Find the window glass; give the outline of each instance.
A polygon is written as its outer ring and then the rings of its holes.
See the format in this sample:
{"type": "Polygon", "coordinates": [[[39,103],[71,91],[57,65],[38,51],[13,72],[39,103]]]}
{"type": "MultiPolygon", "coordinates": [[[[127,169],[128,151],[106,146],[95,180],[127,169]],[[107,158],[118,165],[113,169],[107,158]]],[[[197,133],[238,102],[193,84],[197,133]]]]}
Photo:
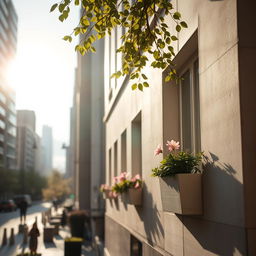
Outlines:
{"type": "Polygon", "coordinates": [[[126,130],[122,133],[121,138],[121,171],[124,172],[122,171],[127,171],[127,148],[126,150],[127,146],[126,141],[127,139],[126,134],[126,130]]]}
{"type": "Polygon", "coordinates": [[[192,142],[191,127],[191,101],[190,97],[191,93],[190,86],[190,71],[188,70],[182,77],[181,88],[182,94],[181,92],[182,102],[182,142],[183,150],[187,151],[191,151],[192,149],[191,140],[192,142]]]}
{"type": "Polygon", "coordinates": [[[5,129],[5,124],[1,119],[0,121],[0,127],[3,129],[5,129]]]}
{"type": "Polygon", "coordinates": [[[113,150],[109,149],[109,152],[108,157],[109,155],[108,161],[108,165],[109,169],[108,172],[108,176],[109,180],[108,181],[110,186],[112,183],[112,152],[111,151],[113,150]]]}
{"type": "Polygon", "coordinates": [[[130,250],[131,248],[130,255],[133,256],[142,256],[142,245],[141,241],[140,241],[135,237],[131,235],[131,241],[130,246],[131,244],[130,250]]]}
{"type": "Polygon", "coordinates": [[[133,176],[134,175],[138,174],[142,175],[142,145],[141,126],[141,113],[139,113],[132,123],[132,171],[131,171],[133,176]]]}
{"type": "Polygon", "coordinates": [[[117,140],[114,145],[114,177],[116,177],[118,173],[118,165],[117,167],[118,163],[118,150],[117,152],[118,149],[117,144],[117,140]]]}
{"type": "Polygon", "coordinates": [[[4,103],[6,103],[6,98],[0,91],[0,101],[4,103]]]}
{"type": "Polygon", "coordinates": [[[1,105],[0,108],[0,113],[3,117],[4,116],[6,115],[6,111],[1,105]]]}
{"type": "Polygon", "coordinates": [[[180,98],[181,100],[180,108],[181,106],[181,132],[182,150],[192,152],[198,152],[201,150],[200,135],[201,137],[200,128],[200,107],[199,86],[198,59],[191,62],[182,76],[180,91],[181,90],[180,98]]]}

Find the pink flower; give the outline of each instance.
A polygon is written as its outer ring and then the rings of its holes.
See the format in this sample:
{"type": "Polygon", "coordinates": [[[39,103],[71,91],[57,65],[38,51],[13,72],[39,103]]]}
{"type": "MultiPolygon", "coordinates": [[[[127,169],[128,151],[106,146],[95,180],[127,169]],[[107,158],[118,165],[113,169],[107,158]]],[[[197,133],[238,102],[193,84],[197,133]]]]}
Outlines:
{"type": "Polygon", "coordinates": [[[166,146],[167,146],[169,151],[171,152],[172,151],[180,148],[179,142],[177,142],[173,140],[169,141],[168,140],[166,146]]]}
{"type": "Polygon", "coordinates": [[[158,155],[163,152],[161,145],[159,144],[155,150],[154,152],[156,157],[157,154],[158,155]]]}
{"type": "Polygon", "coordinates": [[[115,184],[119,182],[119,176],[117,176],[113,178],[113,183],[115,184]]]}
{"type": "Polygon", "coordinates": [[[141,179],[140,174],[138,174],[133,177],[137,180],[140,180],[141,179]]]}
{"type": "Polygon", "coordinates": [[[135,189],[136,187],[136,189],[140,187],[140,183],[137,181],[134,187],[135,189]]]}
{"type": "Polygon", "coordinates": [[[131,180],[132,182],[136,182],[136,181],[141,179],[140,175],[138,174],[134,176],[131,180]]]}
{"type": "Polygon", "coordinates": [[[110,191],[109,193],[109,197],[112,198],[117,198],[118,196],[118,194],[114,191],[110,191]]]}

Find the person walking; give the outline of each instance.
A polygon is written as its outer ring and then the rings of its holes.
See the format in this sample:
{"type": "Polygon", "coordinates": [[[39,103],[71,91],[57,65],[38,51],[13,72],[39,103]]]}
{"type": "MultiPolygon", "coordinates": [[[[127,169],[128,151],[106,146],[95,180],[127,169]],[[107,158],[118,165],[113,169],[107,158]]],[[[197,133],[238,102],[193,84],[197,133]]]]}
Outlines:
{"type": "Polygon", "coordinates": [[[18,207],[19,205],[20,213],[20,221],[22,225],[22,220],[24,220],[24,225],[26,222],[26,215],[28,204],[25,200],[23,200],[19,203],[18,207]]]}
{"type": "Polygon", "coordinates": [[[37,252],[38,242],[38,236],[40,236],[40,234],[39,230],[37,226],[37,222],[34,222],[33,226],[28,235],[29,235],[30,239],[29,242],[30,254],[33,255],[37,255],[36,250],[37,252]]]}

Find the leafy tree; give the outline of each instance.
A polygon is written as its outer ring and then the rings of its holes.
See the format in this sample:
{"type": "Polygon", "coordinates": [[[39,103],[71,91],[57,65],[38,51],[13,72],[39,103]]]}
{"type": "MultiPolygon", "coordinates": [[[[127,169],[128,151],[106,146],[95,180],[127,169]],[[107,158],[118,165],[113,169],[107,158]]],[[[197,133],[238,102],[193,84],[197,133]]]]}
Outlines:
{"type": "Polygon", "coordinates": [[[175,10],[170,0],[77,0],[64,0],[53,5],[50,11],[58,10],[60,14],[58,19],[62,22],[68,18],[70,10],[70,6],[73,1],[76,6],[82,6],[82,13],[79,24],[70,35],[65,36],[63,39],[71,43],[73,36],[81,35],[81,42],[74,48],[83,55],[87,52],[94,52],[96,51],[93,45],[95,41],[105,37],[107,33],[109,36],[115,28],[119,26],[123,28],[122,46],[116,51],[122,53],[122,68],[111,76],[117,78],[121,76],[129,75],[131,79],[136,79],[132,87],[133,90],[137,88],[142,91],[144,87],[148,87],[149,85],[147,76],[142,71],[150,60],[151,67],[162,69],[169,68],[170,70],[165,79],[167,82],[172,79],[177,81],[178,77],[172,59],[175,55],[172,43],[178,40],[177,35],[183,28],[187,28],[186,22],[181,19],[181,14],[175,10]],[[165,21],[165,16],[170,16],[176,24],[175,31],[171,32],[165,21]],[[151,54],[153,59],[149,60],[151,54]]]}
{"type": "Polygon", "coordinates": [[[54,170],[51,176],[48,177],[47,184],[47,188],[43,189],[43,195],[44,199],[49,200],[53,200],[54,198],[61,199],[67,195],[70,194],[71,190],[69,184],[70,184],[70,180],[68,179],[64,179],[60,172],[59,172],[56,170],[54,170]]]}
{"type": "Polygon", "coordinates": [[[0,178],[1,176],[0,183],[0,196],[3,198],[12,196],[17,190],[18,192],[19,184],[19,176],[17,172],[17,171],[0,168],[0,178]]]}
{"type": "Polygon", "coordinates": [[[0,197],[5,198],[11,198],[13,195],[18,194],[29,194],[31,195],[33,199],[41,199],[42,197],[42,189],[46,187],[46,178],[42,176],[38,173],[32,170],[28,171],[20,170],[11,170],[3,168],[0,168],[0,197]]]}

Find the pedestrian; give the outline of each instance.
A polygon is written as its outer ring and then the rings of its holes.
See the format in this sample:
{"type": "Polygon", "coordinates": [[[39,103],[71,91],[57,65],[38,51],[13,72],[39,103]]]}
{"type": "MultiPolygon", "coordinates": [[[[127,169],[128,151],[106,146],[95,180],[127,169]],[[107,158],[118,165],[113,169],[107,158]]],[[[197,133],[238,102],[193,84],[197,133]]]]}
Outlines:
{"type": "Polygon", "coordinates": [[[54,198],[52,204],[53,202],[53,204],[55,211],[56,213],[58,209],[58,202],[57,198],[54,198]]]}
{"type": "Polygon", "coordinates": [[[23,200],[19,203],[18,207],[19,205],[20,211],[20,221],[22,225],[22,220],[24,220],[24,225],[26,222],[26,215],[28,204],[25,200],[23,200]]]}
{"type": "Polygon", "coordinates": [[[37,252],[38,242],[38,236],[40,236],[39,230],[38,229],[36,221],[33,225],[33,226],[29,233],[30,240],[29,242],[30,254],[33,255],[37,255],[36,250],[37,252]]]}

